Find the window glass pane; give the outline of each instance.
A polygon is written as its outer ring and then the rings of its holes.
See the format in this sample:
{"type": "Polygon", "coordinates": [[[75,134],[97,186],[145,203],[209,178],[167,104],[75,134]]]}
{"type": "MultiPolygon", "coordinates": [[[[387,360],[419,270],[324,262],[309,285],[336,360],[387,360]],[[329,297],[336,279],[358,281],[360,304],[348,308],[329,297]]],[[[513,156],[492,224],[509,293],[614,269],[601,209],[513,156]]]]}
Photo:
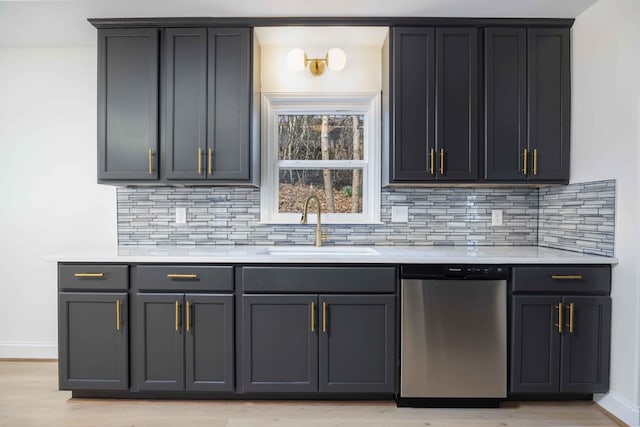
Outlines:
{"type": "MultiPolygon", "coordinates": [[[[279,174],[279,213],[301,213],[307,196],[315,195],[320,200],[323,213],[362,213],[362,187],[363,171],[359,168],[354,169],[325,169],[317,170],[295,169],[280,169],[279,174]],[[325,186],[325,182],[332,185],[325,186]]],[[[315,205],[311,205],[313,212],[317,212],[315,205]]]]}
{"type": "Polygon", "coordinates": [[[364,114],[356,115],[341,115],[337,114],[315,115],[293,114],[278,114],[278,141],[279,145],[278,160],[363,160],[363,130],[364,114]]]}

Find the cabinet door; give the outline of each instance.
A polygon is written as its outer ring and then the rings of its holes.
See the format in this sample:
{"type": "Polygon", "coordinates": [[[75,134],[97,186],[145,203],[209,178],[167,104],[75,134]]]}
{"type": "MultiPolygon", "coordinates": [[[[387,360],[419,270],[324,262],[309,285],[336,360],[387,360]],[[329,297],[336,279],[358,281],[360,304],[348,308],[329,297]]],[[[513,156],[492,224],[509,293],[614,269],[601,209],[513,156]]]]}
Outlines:
{"type": "Polygon", "coordinates": [[[435,150],[435,42],[435,32],[433,28],[393,28],[393,89],[393,130],[391,155],[391,181],[427,181],[435,179],[435,158],[433,158],[434,168],[431,168],[431,150],[435,150]]]}
{"type": "Polygon", "coordinates": [[[611,299],[607,296],[574,296],[562,298],[565,309],[565,324],[562,345],[561,392],[583,393],[607,392],[609,383],[610,332],[611,326],[611,299]]]}
{"type": "Polygon", "coordinates": [[[530,165],[531,169],[530,180],[554,180],[568,182],[569,176],[570,112],[570,63],[569,28],[530,28],[528,32],[528,100],[530,165]]]}
{"type": "Polygon", "coordinates": [[[109,390],[127,390],[129,385],[128,352],[128,306],[126,293],[59,293],[59,386],[61,390],[88,390],[92,389],[109,390]]]}
{"type": "Polygon", "coordinates": [[[158,176],[158,48],[159,44],[158,29],[138,28],[134,29],[99,29],[98,37],[98,178],[104,180],[156,180],[158,176]]]}
{"type": "Polygon", "coordinates": [[[186,294],[185,299],[185,327],[186,335],[185,360],[186,390],[199,391],[234,391],[234,349],[233,295],[186,294]]]}
{"type": "Polygon", "coordinates": [[[524,151],[527,147],[527,111],[526,78],[527,69],[526,28],[487,28],[484,35],[485,45],[485,180],[525,180],[526,176],[523,172],[524,151]]]}
{"type": "Polygon", "coordinates": [[[245,181],[250,179],[251,148],[250,143],[250,119],[251,115],[250,104],[251,83],[250,76],[250,30],[246,28],[226,28],[222,29],[208,28],[208,120],[207,143],[207,178],[213,180],[245,181]]]}
{"type": "Polygon", "coordinates": [[[166,177],[170,180],[204,179],[206,174],[205,159],[207,125],[206,120],[207,98],[207,30],[196,28],[170,28],[165,30],[164,43],[165,101],[163,153],[166,177]]]}
{"type": "Polygon", "coordinates": [[[324,392],[350,392],[373,393],[380,392],[393,393],[395,389],[395,373],[394,369],[395,351],[395,297],[391,295],[321,295],[319,299],[320,317],[319,374],[319,391],[324,392]]]}
{"type": "Polygon", "coordinates": [[[478,37],[476,28],[436,28],[436,150],[438,158],[436,166],[438,179],[449,180],[476,180],[478,176],[477,134],[478,120],[478,37]]]}
{"type": "Polygon", "coordinates": [[[243,338],[243,389],[248,392],[316,392],[318,388],[318,352],[317,295],[243,295],[242,334],[243,338]]]}
{"type": "Polygon", "coordinates": [[[137,356],[137,382],[139,390],[184,390],[184,338],[182,320],[182,314],[184,298],[182,294],[136,294],[136,330],[139,350],[137,356]]]}
{"type": "Polygon", "coordinates": [[[559,377],[560,347],[561,334],[556,326],[558,322],[558,305],[561,301],[560,297],[544,296],[514,296],[512,305],[511,358],[511,393],[551,393],[560,391],[559,377]]]}

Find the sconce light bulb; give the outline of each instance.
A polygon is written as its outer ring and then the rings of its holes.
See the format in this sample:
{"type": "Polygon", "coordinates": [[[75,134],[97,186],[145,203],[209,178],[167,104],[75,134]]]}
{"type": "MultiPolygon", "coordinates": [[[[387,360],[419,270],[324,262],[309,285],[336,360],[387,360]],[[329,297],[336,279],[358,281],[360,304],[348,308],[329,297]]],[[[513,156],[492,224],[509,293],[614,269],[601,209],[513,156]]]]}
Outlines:
{"type": "Polygon", "coordinates": [[[345,52],[339,48],[333,48],[328,51],[327,58],[327,67],[333,71],[339,71],[343,69],[346,65],[347,60],[345,52]]]}
{"type": "Polygon", "coordinates": [[[294,48],[288,53],[287,58],[287,63],[290,69],[297,72],[303,70],[306,66],[306,54],[302,49],[298,48],[294,48]]]}

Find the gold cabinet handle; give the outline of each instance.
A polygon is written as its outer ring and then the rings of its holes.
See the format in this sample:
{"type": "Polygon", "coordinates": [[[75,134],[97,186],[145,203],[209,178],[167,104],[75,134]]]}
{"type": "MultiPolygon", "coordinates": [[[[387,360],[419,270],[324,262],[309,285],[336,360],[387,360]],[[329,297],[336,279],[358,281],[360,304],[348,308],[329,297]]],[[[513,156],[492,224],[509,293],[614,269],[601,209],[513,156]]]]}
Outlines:
{"type": "Polygon", "coordinates": [[[322,308],[323,308],[322,327],[323,333],[326,333],[327,331],[327,303],[325,302],[323,302],[322,308]]]}
{"type": "Polygon", "coordinates": [[[429,158],[430,163],[430,167],[429,171],[431,175],[435,175],[435,149],[431,147],[429,155],[430,159],[429,158]]]}
{"type": "Polygon", "coordinates": [[[175,304],[175,331],[177,332],[179,329],[180,323],[179,319],[180,309],[180,305],[179,301],[176,301],[175,304]]]}
{"type": "Polygon", "coordinates": [[[310,318],[311,332],[315,332],[315,306],[314,302],[311,302],[311,316],[310,318]]]}
{"type": "Polygon", "coordinates": [[[562,303],[560,303],[554,307],[558,310],[558,323],[554,326],[557,326],[558,330],[558,333],[562,333],[563,324],[562,326],[563,319],[562,310],[563,310],[562,303]]]}
{"type": "Polygon", "coordinates": [[[213,172],[213,152],[212,148],[209,148],[208,151],[208,158],[207,163],[208,171],[208,175],[211,175],[213,172]]]}
{"type": "Polygon", "coordinates": [[[149,175],[153,175],[153,158],[154,154],[152,149],[150,147],[148,150],[148,169],[149,175]]]}
{"type": "Polygon", "coordinates": [[[534,176],[537,175],[537,149],[534,149],[533,152],[533,174],[534,176]]]}
{"type": "Polygon", "coordinates": [[[198,148],[197,155],[198,156],[197,163],[197,171],[198,175],[201,175],[202,173],[202,149],[200,148],[198,148]]]}
{"type": "Polygon", "coordinates": [[[186,304],[186,331],[189,332],[191,328],[191,307],[192,303],[189,301],[187,301],[186,304]]]}
{"type": "Polygon", "coordinates": [[[525,176],[527,175],[528,159],[528,150],[525,148],[523,151],[523,167],[522,171],[525,176]]]}
{"type": "Polygon", "coordinates": [[[167,274],[167,278],[172,279],[198,279],[198,275],[196,274],[167,274]]]}
{"type": "Polygon", "coordinates": [[[570,303],[569,306],[569,324],[567,325],[569,328],[569,333],[574,333],[574,303],[570,303]]]}
{"type": "Polygon", "coordinates": [[[445,154],[445,150],[442,148],[440,151],[440,175],[444,175],[444,170],[445,154]]]}
{"type": "Polygon", "coordinates": [[[104,278],[105,274],[106,273],[76,273],[75,272],[74,277],[79,278],[104,278]]]}
{"type": "Polygon", "coordinates": [[[121,330],[121,302],[120,300],[116,300],[116,330],[119,331],[121,330]]]}
{"type": "Polygon", "coordinates": [[[551,278],[555,280],[582,280],[584,276],[580,275],[552,275],[551,278]]]}

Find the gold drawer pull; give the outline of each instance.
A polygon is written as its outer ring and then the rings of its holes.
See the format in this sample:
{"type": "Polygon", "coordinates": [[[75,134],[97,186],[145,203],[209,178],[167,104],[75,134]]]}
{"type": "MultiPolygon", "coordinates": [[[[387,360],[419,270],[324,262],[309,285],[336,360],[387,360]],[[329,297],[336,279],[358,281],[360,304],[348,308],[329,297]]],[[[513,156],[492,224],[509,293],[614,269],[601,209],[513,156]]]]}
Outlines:
{"type": "Polygon", "coordinates": [[[431,175],[435,175],[435,149],[431,147],[429,155],[430,159],[430,167],[429,171],[431,175]]]}
{"type": "Polygon", "coordinates": [[[74,277],[81,278],[103,278],[105,275],[105,273],[76,273],[75,272],[74,277]]]}
{"type": "Polygon", "coordinates": [[[189,332],[191,328],[191,307],[192,303],[189,301],[187,301],[186,304],[186,331],[189,332]]]}
{"type": "Polygon", "coordinates": [[[315,332],[315,306],[314,302],[311,302],[311,316],[310,320],[311,326],[311,332],[315,332]]]}
{"type": "Polygon", "coordinates": [[[571,334],[574,333],[574,303],[570,303],[569,306],[569,322],[568,327],[569,325],[569,331],[571,334]]]}
{"type": "Polygon", "coordinates": [[[196,274],[167,274],[167,278],[172,279],[198,279],[198,275],[196,274]]]}
{"type": "Polygon", "coordinates": [[[533,152],[533,174],[534,176],[537,175],[537,149],[534,149],[533,152]]]}
{"type": "Polygon", "coordinates": [[[202,173],[202,149],[200,148],[198,148],[197,155],[198,156],[197,163],[197,171],[198,175],[201,175],[202,173]]]}
{"type": "Polygon", "coordinates": [[[440,175],[444,175],[445,163],[445,151],[443,147],[440,151],[440,175]]]}
{"type": "Polygon", "coordinates": [[[207,164],[208,170],[208,175],[211,175],[213,172],[213,151],[210,147],[208,150],[208,160],[207,164]]]}
{"type": "Polygon", "coordinates": [[[176,301],[175,304],[175,330],[176,332],[179,331],[180,321],[179,317],[180,315],[180,305],[179,301],[176,301]]]}
{"type": "Polygon", "coordinates": [[[551,278],[555,280],[582,280],[584,276],[580,275],[552,275],[551,278]]]}
{"type": "Polygon", "coordinates": [[[525,148],[523,151],[523,167],[522,171],[525,176],[527,175],[528,157],[528,150],[525,148]]]}

